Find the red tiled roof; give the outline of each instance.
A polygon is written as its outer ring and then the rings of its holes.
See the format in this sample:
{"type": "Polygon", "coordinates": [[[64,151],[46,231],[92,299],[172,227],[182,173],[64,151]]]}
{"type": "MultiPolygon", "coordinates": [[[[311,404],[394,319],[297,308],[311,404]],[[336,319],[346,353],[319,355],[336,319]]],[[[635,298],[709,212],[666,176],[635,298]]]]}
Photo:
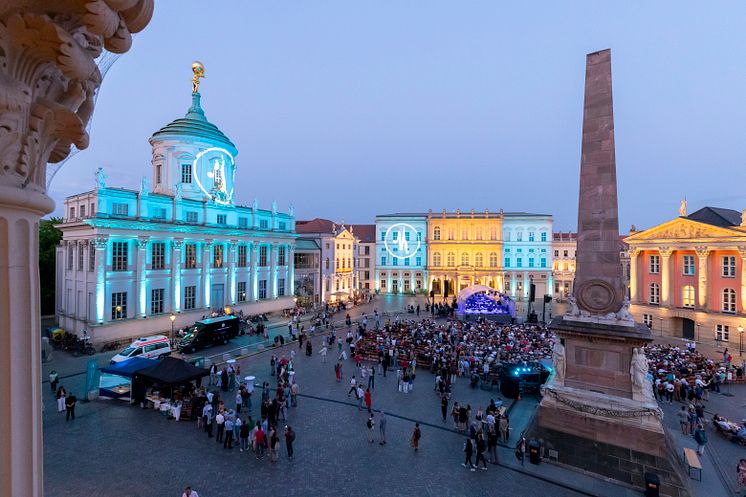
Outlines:
{"type": "Polygon", "coordinates": [[[296,221],[296,233],[333,233],[334,222],[330,220],[318,218],[315,218],[311,220],[296,221]]]}
{"type": "Polygon", "coordinates": [[[351,228],[354,236],[364,243],[376,242],[376,224],[356,224],[348,227],[351,228]]]}

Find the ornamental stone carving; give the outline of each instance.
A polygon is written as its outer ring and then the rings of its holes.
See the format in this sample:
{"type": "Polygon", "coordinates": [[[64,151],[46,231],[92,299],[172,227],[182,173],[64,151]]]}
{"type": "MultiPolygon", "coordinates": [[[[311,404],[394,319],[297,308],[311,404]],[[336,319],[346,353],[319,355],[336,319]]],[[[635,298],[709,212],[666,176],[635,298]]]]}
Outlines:
{"type": "Polygon", "coordinates": [[[149,22],[153,11],[153,0],[71,0],[63,2],[10,0],[0,3],[0,173],[4,185],[44,194],[46,186],[46,164],[61,162],[69,153],[72,144],[82,150],[88,146],[89,136],[85,129],[93,111],[95,94],[101,83],[101,74],[95,62],[104,49],[117,53],[127,52],[131,44],[131,33],[141,31],[149,22]]]}

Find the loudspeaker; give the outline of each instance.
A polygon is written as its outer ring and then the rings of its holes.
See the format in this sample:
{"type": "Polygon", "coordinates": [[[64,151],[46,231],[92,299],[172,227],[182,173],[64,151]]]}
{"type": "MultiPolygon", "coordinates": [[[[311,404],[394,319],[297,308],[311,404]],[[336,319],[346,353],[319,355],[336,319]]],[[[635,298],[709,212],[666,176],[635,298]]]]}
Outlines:
{"type": "Polygon", "coordinates": [[[532,282],[530,285],[529,298],[530,303],[535,301],[535,286],[532,282]]]}

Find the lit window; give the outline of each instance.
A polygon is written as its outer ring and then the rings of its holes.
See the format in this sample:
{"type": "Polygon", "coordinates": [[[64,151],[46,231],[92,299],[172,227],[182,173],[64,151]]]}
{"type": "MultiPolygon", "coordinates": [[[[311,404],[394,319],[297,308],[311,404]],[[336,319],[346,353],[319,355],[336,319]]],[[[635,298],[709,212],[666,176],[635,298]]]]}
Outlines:
{"type": "Polygon", "coordinates": [[[187,243],[189,244],[185,244],[185,269],[195,269],[197,262],[197,249],[196,244],[192,243],[187,243]]]}
{"type": "Polygon", "coordinates": [[[660,270],[660,256],[658,255],[650,255],[649,264],[649,273],[652,274],[658,274],[660,270]]]}
{"type": "Polygon", "coordinates": [[[483,254],[481,253],[477,253],[475,256],[475,266],[478,267],[483,267],[483,254]]]}
{"type": "Polygon", "coordinates": [[[127,315],[127,292],[118,292],[112,293],[111,306],[111,319],[116,320],[125,319],[127,315]]]}
{"type": "Polygon", "coordinates": [[[651,283],[649,286],[649,296],[648,303],[651,304],[658,305],[660,302],[660,286],[656,283],[651,283]]]}
{"type": "Polygon", "coordinates": [[[722,311],[726,313],[736,313],[736,291],[733,289],[727,288],[722,291],[722,311]]]}
{"type": "Polygon", "coordinates": [[[182,164],[181,167],[181,182],[184,183],[191,184],[192,182],[192,165],[190,164],[182,164]]]}
{"type": "Polygon", "coordinates": [[[723,256],[722,259],[722,277],[736,277],[736,260],[735,256],[723,256]]]}
{"type": "Polygon", "coordinates": [[[112,271],[126,271],[128,264],[128,242],[112,242],[112,271]]]}
{"type": "Polygon", "coordinates": [[[695,308],[695,291],[694,286],[690,285],[685,285],[682,289],[682,306],[686,308],[695,308]]]}
{"type": "Polygon", "coordinates": [[[159,314],[163,313],[164,303],[164,289],[151,289],[151,314],[159,314]]]}
{"type": "Polygon", "coordinates": [[[439,252],[435,252],[433,255],[433,266],[438,267],[441,265],[441,255],[439,252]]]}

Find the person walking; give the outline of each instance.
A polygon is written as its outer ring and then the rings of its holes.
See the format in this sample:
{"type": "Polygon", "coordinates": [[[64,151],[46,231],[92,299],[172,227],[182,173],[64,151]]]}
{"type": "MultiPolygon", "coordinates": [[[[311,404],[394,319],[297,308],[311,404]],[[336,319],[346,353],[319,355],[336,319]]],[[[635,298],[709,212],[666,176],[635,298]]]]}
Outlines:
{"type": "Polygon", "coordinates": [[[225,421],[225,416],[222,412],[218,412],[215,418],[217,428],[216,439],[217,442],[220,443],[224,441],[225,421]]]}
{"type": "Polygon", "coordinates": [[[322,363],[325,364],[326,362],[326,358],[328,351],[326,344],[324,344],[319,352],[322,358],[322,363]]]}
{"type": "Polygon", "coordinates": [[[231,416],[227,416],[224,422],[224,430],[225,436],[223,446],[224,449],[231,449],[233,444],[233,432],[234,422],[231,416]]]}
{"type": "Polygon", "coordinates": [[[356,393],[356,380],[355,375],[353,375],[350,380],[350,389],[347,395],[349,398],[352,393],[356,393]]]}
{"type": "Polygon", "coordinates": [[[66,421],[73,420],[75,419],[75,408],[77,401],[77,399],[75,395],[71,393],[70,395],[65,398],[66,417],[66,421]]]}
{"type": "Polygon", "coordinates": [[[447,396],[443,395],[441,398],[441,409],[442,419],[443,423],[446,423],[447,419],[448,411],[448,400],[447,396]]]}
{"type": "Polygon", "coordinates": [[[272,428],[269,442],[270,446],[270,461],[275,464],[278,460],[279,438],[277,434],[277,430],[272,428]]]}
{"type": "MultiPolygon", "coordinates": [[[[249,434],[251,430],[248,420],[241,423],[239,434],[240,446],[240,452],[247,451],[249,446],[249,434]]],[[[237,422],[239,418],[238,417],[237,422]]]]}
{"type": "Polygon", "coordinates": [[[417,422],[414,429],[411,439],[411,445],[415,452],[417,452],[419,448],[419,444],[421,437],[421,431],[419,423],[417,422]]]}
{"type": "Polygon", "coordinates": [[[369,443],[373,443],[374,439],[373,438],[373,432],[375,424],[374,418],[372,413],[370,413],[367,421],[366,424],[368,432],[368,441],[369,443]]]}
{"type": "Polygon", "coordinates": [[[387,419],[383,410],[382,412],[381,410],[379,418],[379,430],[380,440],[379,445],[386,445],[386,427],[387,419]]]}
{"type": "Polygon", "coordinates": [[[462,464],[463,467],[469,467],[471,471],[475,471],[474,465],[472,461],[473,451],[473,444],[471,438],[467,437],[464,446],[465,460],[462,464]]]}
{"type": "Polygon", "coordinates": [[[694,439],[698,446],[697,451],[698,455],[702,456],[704,452],[706,444],[708,443],[708,439],[706,433],[702,424],[698,423],[694,433],[694,439]]]}
{"type": "Polygon", "coordinates": [[[254,446],[256,455],[256,459],[261,460],[264,455],[264,451],[266,440],[265,441],[266,434],[262,428],[261,423],[257,423],[256,427],[256,431],[254,435],[254,446]]]}
{"type": "Polygon", "coordinates": [[[368,388],[370,389],[374,389],[375,387],[375,369],[373,365],[370,365],[368,369],[368,388]]]}
{"type": "Polygon", "coordinates": [[[285,438],[288,458],[292,458],[294,454],[293,444],[295,440],[295,433],[290,426],[285,426],[285,438]]]}
{"type": "Polygon", "coordinates": [[[527,441],[522,432],[516,447],[516,455],[520,461],[522,466],[524,465],[526,449],[527,449],[527,441]]]}
{"type": "Polygon", "coordinates": [[[496,430],[491,430],[493,431],[488,432],[487,439],[487,445],[490,456],[490,463],[494,465],[498,464],[497,448],[498,440],[498,436],[496,430]]]}
{"type": "Polygon", "coordinates": [[[67,393],[64,386],[60,385],[57,389],[56,395],[58,412],[65,412],[66,408],[65,405],[65,401],[67,393]]]}
{"type": "Polygon", "coordinates": [[[365,404],[369,413],[371,413],[372,401],[372,396],[370,390],[370,388],[367,388],[364,394],[364,398],[365,404]]]}
{"type": "Polygon", "coordinates": [[[475,466],[478,467],[481,459],[483,465],[481,469],[483,470],[487,470],[486,460],[484,454],[486,450],[486,445],[483,434],[479,433],[477,437],[476,445],[477,451],[475,466]]]}
{"type": "Polygon", "coordinates": [[[58,372],[57,374],[56,370],[53,370],[49,373],[50,387],[53,394],[56,393],[58,383],[59,379],[58,372]]]}
{"type": "Polygon", "coordinates": [[[361,410],[363,405],[365,392],[364,391],[360,385],[359,384],[356,388],[356,398],[358,402],[358,410],[361,410]]]}

